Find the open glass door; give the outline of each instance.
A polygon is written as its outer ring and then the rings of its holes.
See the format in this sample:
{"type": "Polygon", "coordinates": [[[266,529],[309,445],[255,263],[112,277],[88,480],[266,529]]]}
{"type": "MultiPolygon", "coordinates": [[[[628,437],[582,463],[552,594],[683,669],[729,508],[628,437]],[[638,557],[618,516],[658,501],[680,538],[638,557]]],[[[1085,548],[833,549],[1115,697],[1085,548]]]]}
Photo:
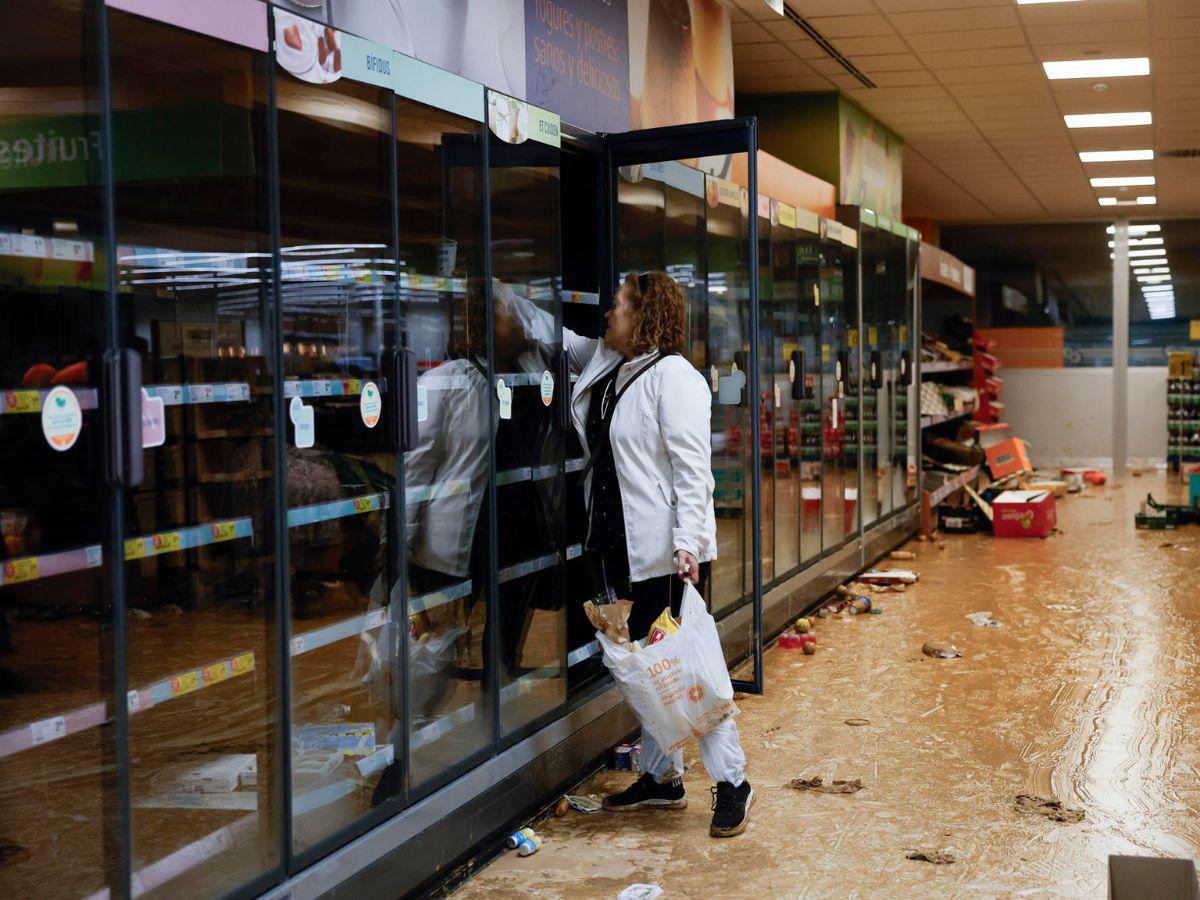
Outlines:
{"type": "Polygon", "coordinates": [[[640,272],[653,265],[678,279],[689,301],[689,359],[712,389],[711,444],[718,550],[707,589],[707,603],[717,618],[727,661],[735,670],[737,688],[756,693],[762,692],[761,590],[762,586],[761,495],[761,454],[758,320],[758,219],[752,198],[756,197],[756,122],[752,118],[653,129],[607,136],[611,189],[613,266],[611,281],[615,286],[627,272],[640,272]],[[658,258],[649,244],[626,232],[653,229],[655,198],[662,196],[667,234],[658,258]],[[702,173],[696,162],[710,157],[729,157],[727,171],[746,173],[742,184],[702,173]],[[622,186],[648,180],[656,184],[637,189],[622,186]]]}
{"type": "Polygon", "coordinates": [[[917,387],[914,380],[914,347],[917,336],[915,326],[918,305],[920,237],[916,230],[909,227],[905,244],[904,289],[894,327],[896,386],[894,457],[892,485],[896,510],[902,509],[916,502],[917,478],[917,442],[920,433],[915,421],[918,408],[916,397],[917,387]]]}

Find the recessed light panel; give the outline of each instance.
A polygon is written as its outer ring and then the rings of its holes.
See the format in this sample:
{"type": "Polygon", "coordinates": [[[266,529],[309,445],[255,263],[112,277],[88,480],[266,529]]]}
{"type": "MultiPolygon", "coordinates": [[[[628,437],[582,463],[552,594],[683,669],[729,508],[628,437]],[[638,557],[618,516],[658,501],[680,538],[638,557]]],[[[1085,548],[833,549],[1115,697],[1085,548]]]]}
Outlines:
{"type": "Polygon", "coordinates": [[[1148,161],[1154,159],[1154,151],[1150,149],[1138,150],[1092,151],[1084,151],[1079,153],[1080,160],[1084,163],[1118,162],[1125,161],[1148,161]]]}
{"type": "Polygon", "coordinates": [[[1088,114],[1065,115],[1064,119],[1068,128],[1122,127],[1131,126],[1144,126],[1152,124],[1152,114],[1148,111],[1088,114]]]}
{"type": "Polygon", "coordinates": [[[1042,64],[1048,78],[1052,80],[1086,78],[1102,78],[1140,76],[1150,75],[1150,62],[1148,57],[1136,57],[1134,58],[1074,60],[1045,62],[1042,64]]]}
{"type": "Polygon", "coordinates": [[[1099,177],[1091,178],[1090,183],[1094,187],[1150,186],[1155,184],[1155,176],[1117,176],[1115,177],[1099,177]]]}

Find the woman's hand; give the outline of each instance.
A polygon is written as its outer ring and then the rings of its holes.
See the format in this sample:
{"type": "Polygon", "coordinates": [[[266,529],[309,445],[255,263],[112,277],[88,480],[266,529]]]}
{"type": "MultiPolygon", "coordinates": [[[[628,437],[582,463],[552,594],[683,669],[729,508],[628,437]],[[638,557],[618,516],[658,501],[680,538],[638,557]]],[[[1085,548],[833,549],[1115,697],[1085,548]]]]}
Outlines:
{"type": "Polygon", "coordinates": [[[698,584],[699,576],[699,564],[695,556],[685,550],[677,550],[675,554],[678,576],[682,581],[694,585],[698,584]]]}

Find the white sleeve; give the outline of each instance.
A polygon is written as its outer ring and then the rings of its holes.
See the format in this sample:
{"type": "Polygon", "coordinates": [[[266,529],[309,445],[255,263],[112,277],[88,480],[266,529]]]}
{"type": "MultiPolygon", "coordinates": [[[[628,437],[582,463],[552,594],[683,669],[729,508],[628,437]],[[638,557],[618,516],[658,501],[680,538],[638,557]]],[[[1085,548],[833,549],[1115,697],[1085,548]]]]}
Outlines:
{"type": "MultiPolygon", "coordinates": [[[[521,325],[526,337],[530,340],[543,345],[553,345],[561,338],[554,331],[554,317],[531,301],[516,295],[510,288],[504,291],[502,302],[507,304],[521,325]]],[[[602,343],[601,339],[587,338],[564,326],[561,332],[562,345],[568,354],[571,374],[579,375],[602,343]]]]}
{"type": "Polygon", "coordinates": [[[658,414],[661,434],[672,469],[672,486],[676,500],[673,546],[674,550],[685,550],[697,557],[709,549],[710,537],[706,531],[707,511],[713,497],[714,481],[711,464],[711,395],[701,378],[685,360],[666,362],[661,375],[658,403],[658,414]]]}

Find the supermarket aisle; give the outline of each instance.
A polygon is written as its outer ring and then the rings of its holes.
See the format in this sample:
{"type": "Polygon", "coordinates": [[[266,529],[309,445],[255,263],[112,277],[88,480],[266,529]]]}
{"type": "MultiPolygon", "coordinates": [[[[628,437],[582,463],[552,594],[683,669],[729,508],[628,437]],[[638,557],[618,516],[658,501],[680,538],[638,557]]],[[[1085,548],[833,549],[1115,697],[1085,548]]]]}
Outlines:
{"type": "MultiPolygon", "coordinates": [[[[744,700],[740,726],[759,798],[750,832],[734,841],[709,839],[708,783],[693,748],[688,754],[688,810],[669,813],[576,815],[537,824],[545,846],[530,859],[507,853],[461,889],[457,897],[611,897],[631,882],[658,883],[669,896],[723,897],[1005,895],[1103,897],[1108,853],[1195,855],[1200,851],[1200,751],[1193,737],[1200,728],[1200,590],[1200,529],[1137,533],[1132,522],[1138,503],[1151,488],[1159,499],[1179,496],[1158,476],[1146,476],[1059,501],[1060,534],[1045,540],[996,540],[986,536],[948,537],[944,547],[913,542],[922,582],[907,593],[878,595],[882,615],[819,622],[820,652],[812,658],[774,648],[767,653],[767,696],[744,700]],[[1053,796],[1087,813],[1082,824],[1061,824],[1016,810],[1013,798],[1022,793],[1053,796]],[[853,796],[807,795],[784,787],[791,778],[862,778],[866,788],[853,796]],[[907,848],[953,849],[959,862],[937,866],[904,858],[907,848]],[[931,660],[920,653],[925,641],[950,641],[963,652],[962,659],[931,660]],[[990,609],[1005,627],[979,628],[964,615],[990,609]],[[856,716],[870,719],[865,727],[844,724],[856,716]]],[[[629,780],[624,773],[605,773],[584,784],[583,793],[605,793],[629,780]]]]}

